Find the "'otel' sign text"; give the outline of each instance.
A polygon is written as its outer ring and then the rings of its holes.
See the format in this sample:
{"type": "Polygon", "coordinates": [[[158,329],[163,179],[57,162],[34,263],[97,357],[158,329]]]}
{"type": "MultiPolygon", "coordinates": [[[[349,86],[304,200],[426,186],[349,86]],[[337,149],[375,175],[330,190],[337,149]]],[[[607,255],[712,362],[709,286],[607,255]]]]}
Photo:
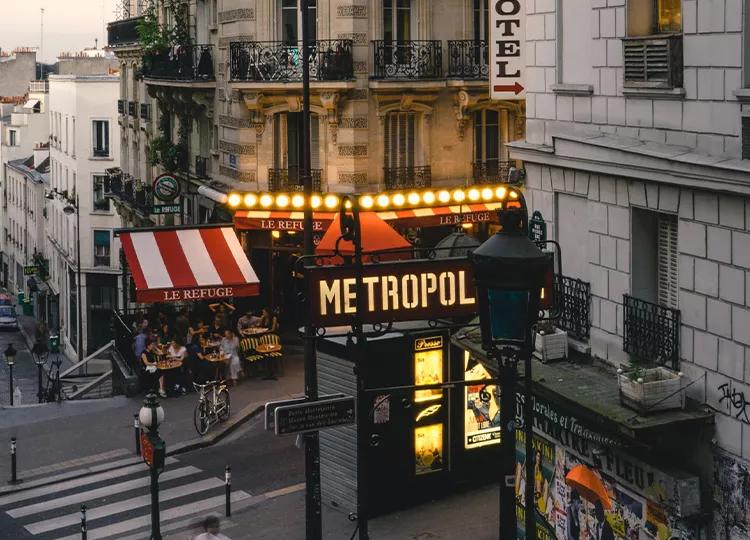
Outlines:
{"type": "Polygon", "coordinates": [[[321,267],[308,270],[309,276],[309,294],[313,323],[320,327],[350,324],[357,310],[357,304],[361,301],[363,323],[432,319],[444,317],[469,316],[477,312],[473,272],[467,259],[453,259],[408,261],[365,265],[363,272],[363,287],[364,298],[358,299],[356,280],[353,267],[321,267]]]}
{"type": "Polygon", "coordinates": [[[525,99],[524,77],[525,63],[525,4],[520,0],[492,0],[490,31],[491,45],[490,88],[491,99],[525,99]]]}

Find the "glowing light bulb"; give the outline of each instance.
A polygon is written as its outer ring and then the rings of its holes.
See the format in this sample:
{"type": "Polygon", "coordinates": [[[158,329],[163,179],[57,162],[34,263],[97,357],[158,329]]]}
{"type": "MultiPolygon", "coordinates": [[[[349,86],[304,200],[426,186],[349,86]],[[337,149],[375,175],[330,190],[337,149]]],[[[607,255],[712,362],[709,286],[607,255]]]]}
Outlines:
{"type": "Polygon", "coordinates": [[[454,201],[459,202],[459,203],[465,200],[466,195],[464,191],[462,190],[455,190],[453,193],[453,197],[454,201]]]}
{"type": "Polygon", "coordinates": [[[417,205],[420,201],[420,197],[418,193],[414,192],[407,194],[407,200],[410,205],[417,205]]]}
{"type": "Polygon", "coordinates": [[[450,192],[443,190],[438,193],[438,200],[442,203],[447,203],[449,202],[451,197],[450,192]]]}
{"type": "Polygon", "coordinates": [[[275,239],[279,239],[281,235],[280,232],[280,231],[275,230],[273,231],[272,232],[272,237],[275,239]]]}
{"type": "Polygon", "coordinates": [[[474,201],[478,201],[481,195],[480,191],[477,189],[473,188],[469,190],[467,195],[468,195],[469,200],[474,201]]]}
{"type": "Polygon", "coordinates": [[[302,195],[294,195],[291,200],[291,203],[294,208],[300,208],[304,206],[305,200],[304,196],[302,195]]]}
{"type": "Polygon", "coordinates": [[[388,206],[390,201],[389,197],[385,194],[382,194],[377,197],[377,203],[379,207],[384,208],[388,206]]]}
{"type": "Polygon", "coordinates": [[[434,204],[436,197],[433,191],[428,191],[422,194],[424,195],[422,196],[423,200],[426,204],[434,204]]]}
{"type": "Polygon", "coordinates": [[[372,208],[374,204],[374,200],[372,196],[368,195],[364,195],[366,196],[362,196],[359,200],[359,203],[362,208],[368,209],[372,208]]]}
{"type": "Polygon", "coordinates": [[[315,209],[319,208],[322,204],[322,200],[321,196],[317,195],[312,195],[310,201],[311,206],[314,210],[315,209]]]}
{"type": "Polygon", "coordinates": [[[273,198],[270,194],[265,194],[260,197],[260,205],[265,208],[266,208],[270,207],[273,203],[273,198]]]}
{"type": "Polygon", "coordinates": [[[244,205],[248,207],[251,207],[256,205],[257,201],[257,196],[253,193],[249,193],[244,196],[244,205]]]}
{"type": "Polygon", "coordinates": [[[239,194],[235,193],[231,193],[228,198],[228,202],[229,206],[233,207],[237,207],[241,202],[242,198],[239,194]]]}
{"type": "Polygon", "coordinates": [[[511,199],[517,199],[519,195],[518,194],[516,191],[511,191],[509,195],[511,199]]]}
{"type": "Polygon", "coordinates": [[[483,200],[488,201],[492,199],[494,194],[492,189],[488,188],[484,188],[481,193],[481,196],[483,200]]]}
{"type": "Polygon", "coordinates": [[[290,200],[289,196],[283,194],[276,197],[276,205],[281,208],[284,208],[288,206],[290,202],[290,200]]]}
{"type": "Polygon", "coordinates": [[[403,194],[399,193],[398,193],[394,195],[392,200],[394,205],[397,206],[402,206],[405,202],[405,198],[403,194]]]}
{"type": "Polygon", "coordinates": [[[470,229],[474,226],[473,225],[472,223],[462,223],[461,226],[462,228],[466,229],[470,229]]]}
{"type": "Polygon", "coordinates": [[[325,197],[324,202],[325,207],[329,209],[334,209],[337,205],[338,207],[339,200],[337,196],[330,194],[325,197]]]}
{"type": "Polygon", "coordinates": [[[507,191],[505,187],[498,187],[495,192],[497,198],[500,199],[504,199],[506,195],[507,191]]]}

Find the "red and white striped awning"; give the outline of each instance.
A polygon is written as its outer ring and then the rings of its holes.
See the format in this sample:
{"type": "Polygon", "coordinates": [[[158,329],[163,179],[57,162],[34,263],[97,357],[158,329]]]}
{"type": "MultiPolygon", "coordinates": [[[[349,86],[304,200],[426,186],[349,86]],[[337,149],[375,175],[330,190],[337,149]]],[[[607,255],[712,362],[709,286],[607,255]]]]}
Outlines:
{"type": "MultiPolygon", "coordinates": [[[[458,225],[464,223],[477,223],[495,221],[497,217],[497,210],[502,207],[502,203],[482,203],[376,212],[379,217],[395,226],[404,227],[426,227],[448,225],[458,225]]],[[[299,211],[249,210],[237,210],[234,215],[234,221],[236,229],[275,230],[303,231],[304,212],[299,211]]],[[[327,231],[337,212],[313,212],[313,231],[318,232],[327,231]]]]}
{"type": "Polygon", "coordinates": [[[120,231],[119,235],[136,287],[136,298],[138,302],[173,302],[259,295],[259,280],[242,248],[232,227],[218,227],[120,231]]]}

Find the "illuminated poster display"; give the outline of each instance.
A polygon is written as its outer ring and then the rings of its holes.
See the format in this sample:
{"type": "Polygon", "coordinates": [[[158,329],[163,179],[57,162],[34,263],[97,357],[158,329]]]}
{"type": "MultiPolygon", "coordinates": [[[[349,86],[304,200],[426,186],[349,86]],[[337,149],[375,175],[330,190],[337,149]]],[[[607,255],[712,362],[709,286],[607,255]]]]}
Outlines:
{"type": "MultiPolygon", "coordinates": [[[[429,385],[443,383],[443,339],[441,335],[435,337],[415,339],[414,345],[414,385],[429,385]]],[[[428,401],[438,400],[443,397],[443,393],[441,389],[436,389],[416,390],[414,399],[418,403],[428,401]]]]}
{"type": "MultiPolygon", "coordinates": [[[[465,386],[465,392],[464,449],[471,449],[500,443],[502,433],[500,419],[500,397],[497,387],[493,385],[478,384],[465,386]]],[[[478,381],[492,378],[484,367],[476,359],[472,358],[469,352],[464,351],[464,380],[469,381],[478,381]]]]}
{"type": "Polygon", "coordinates": [[[443,424],[433,424],[415,428],[415,467],[417,476],[443,470],[443,424]]]}

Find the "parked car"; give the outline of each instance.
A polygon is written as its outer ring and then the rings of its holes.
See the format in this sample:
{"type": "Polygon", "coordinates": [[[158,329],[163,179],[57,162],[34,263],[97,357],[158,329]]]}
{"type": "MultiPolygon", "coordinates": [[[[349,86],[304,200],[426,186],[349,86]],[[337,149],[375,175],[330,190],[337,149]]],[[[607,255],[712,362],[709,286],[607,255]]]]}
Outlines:
{"type": "Polygon", "coordinates": [[[18,320],[14,309],[12,305],[0,304],[0,329],[4,329],[9,328],[9,329],[18,330],[19,328],[18,320]]]}
{"type": "Polygon", "coordinates": [[[13,302],[12,296],[6,293],[0,293],[0,306],[6,306],[4,305],[12,306],[13,302]]]}

